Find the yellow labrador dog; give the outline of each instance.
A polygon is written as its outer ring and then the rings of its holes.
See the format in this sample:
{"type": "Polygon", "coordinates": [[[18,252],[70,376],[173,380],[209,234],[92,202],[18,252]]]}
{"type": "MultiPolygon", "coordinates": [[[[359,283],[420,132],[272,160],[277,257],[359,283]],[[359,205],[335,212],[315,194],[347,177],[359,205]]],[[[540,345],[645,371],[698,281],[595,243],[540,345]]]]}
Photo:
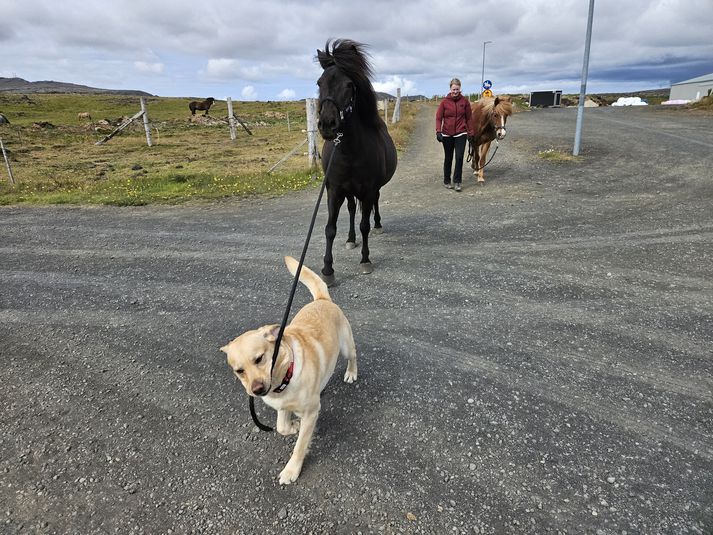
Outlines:
{"type": "MultiPolygon", "coordinates": [[[[299,433],[291,458],[280,474],[279,483],[285,485],[294,482],[298,477],[314,431],[320,408],[320,394],[331,377],[340,354],[348,360],[344,381],[350,384],[357,379],[357,355],[350,324],[340,308],[331,301],[326,284],[312,271],[303,265],[300,274],[300,280],[310,291],[314,300],[301,309],[285,329],[273,372],[270,374],[275,342],[279,331],[279,325],[267,325],[240,335],[221,349],[227,356],[228,364],[250,396],[260,396],[268,405],[277,410],[277,431],[284,435],[299,433]],[[293,414],[299,417],[301,421],[293,420],[293,414]]],[[[293,257],[284,257],[287,267],[294,277],[299,263],[293,257]]]]}

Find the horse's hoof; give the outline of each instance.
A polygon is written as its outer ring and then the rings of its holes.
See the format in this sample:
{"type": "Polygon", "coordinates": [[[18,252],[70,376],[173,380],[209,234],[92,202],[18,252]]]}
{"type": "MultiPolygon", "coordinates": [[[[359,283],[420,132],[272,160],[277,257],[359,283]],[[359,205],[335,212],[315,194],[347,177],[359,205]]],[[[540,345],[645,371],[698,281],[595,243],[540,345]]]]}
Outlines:
{"type": "Polygon", "coordinates": [[[373,267],[371,263],[372,262],[366,262],[360,264],[362,270],[362,274],[369,274],[373,272],[373,267]]]}
{"type": "Polygon", "coordinates": [[[478,180],[477,183],[478,186],[484,186],[485,184],[485,180],[478,180]]]}
{"type": "Polygon", "coordinates": [[[351,249],[355,249],[357,245],[355,241],[347,241],[345,247],[346,245],[346,249],[351,250],[351,249]]]}
{"type": "Polygon", "coordinates": [[[384,232],[382,227],[378,227],[380,228],[375,228],[370,232],[375,235],[380,235],[384,232]]]}
{"type": "Polygon", "coordinates": [[[336,281],[334,274],[330,275],[326,275],[322,274],[320,276],[321,278],[329,288],[335,285],[336,281]]]}

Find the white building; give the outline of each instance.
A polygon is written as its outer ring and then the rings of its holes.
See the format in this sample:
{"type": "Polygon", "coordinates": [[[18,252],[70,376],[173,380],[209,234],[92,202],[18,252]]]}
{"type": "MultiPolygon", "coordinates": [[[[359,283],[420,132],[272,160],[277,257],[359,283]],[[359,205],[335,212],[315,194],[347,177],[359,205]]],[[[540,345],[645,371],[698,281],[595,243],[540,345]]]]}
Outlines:
{"type": "Polygon", "coordinates": [[[694,101],[704,97],[713,92],[713,73],[672,84],[670,92],[669,100],[687,100],[694,101]]]}

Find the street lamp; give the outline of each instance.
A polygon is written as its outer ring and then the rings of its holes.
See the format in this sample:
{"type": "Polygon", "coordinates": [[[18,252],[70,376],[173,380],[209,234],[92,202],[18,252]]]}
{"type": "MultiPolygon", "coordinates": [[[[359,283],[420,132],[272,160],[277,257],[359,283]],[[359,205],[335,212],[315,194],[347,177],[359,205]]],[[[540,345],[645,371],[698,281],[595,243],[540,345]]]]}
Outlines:
{"type": "Polygon", "coordinates": [[[492,43],[492,41],[487,41],[483,42],[483,55],[482,64],[481,83],[478,100],[479,98],[479,101],[482,95],[483,88],[483,84],[485,79],[484,77],[485,59],[485,50],[486,44],[492,43]]]}

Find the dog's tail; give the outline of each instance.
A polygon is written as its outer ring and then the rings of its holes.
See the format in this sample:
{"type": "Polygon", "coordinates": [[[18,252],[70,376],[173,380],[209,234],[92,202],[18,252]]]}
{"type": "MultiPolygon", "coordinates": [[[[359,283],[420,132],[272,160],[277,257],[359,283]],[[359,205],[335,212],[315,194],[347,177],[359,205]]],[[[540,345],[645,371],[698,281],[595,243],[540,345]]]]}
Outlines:
{"type": "MultiPolygon", "coordinates": [[[[312,295],[314,300],[319,300],[321,299],[331,301],[327,286],[317,274],[307,267],[304,264],[300,272],[300,280],[308,289],[312,295]]],[[[297,270],[299,264],[297,260],[287,255],[284,259],[287,267],[291,274],[294,276],[297,270]]]]}

